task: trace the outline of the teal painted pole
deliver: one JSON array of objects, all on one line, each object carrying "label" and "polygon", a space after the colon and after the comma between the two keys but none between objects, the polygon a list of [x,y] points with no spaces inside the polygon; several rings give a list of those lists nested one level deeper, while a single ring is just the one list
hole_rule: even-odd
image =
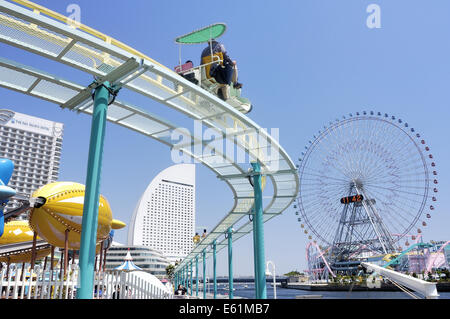
[{"label": "teal painted pole", "polygon": [[105,81],[104,86],[100,86],[96,88],[94,96],[94,106],[93,110],[91,131],[86,183],[82,222],[79,263],[80,271],[80,285],[77,291],[77,299],[93,299],[94,267],[96,252],[96,242],[98,222],[98,214],[100,190],[100,184],[102,163],[108,104],[110,95],[107,88],[110,84]]},{"label": "teal painted pole", "polygon": [[204,249],[203,252],[203,299],[206,299],[206,253]]},{"label": "teal painted pole", "polygon": [[232,254],[232,228],[230,227],[227,232],[228,240],[228,267],[229,295],[229,299],[233,299],[234,298],[233,285],[233,273]]},{"label": "teal painted pole", "polygon": [[[258,286],[258,279],[257,281],[258,276],[257,259],[258,252],[257,247],[258,247],[256,239],[256,234],[254,230],[253,232],[253,237],[254,257],[254,274],[255,294],[255,298],[258,299],[258,291],[259,293]],[[255,212],[255,208],[253,205],[252,212],[252,221],[254,220]]]},{"label": "teal painted pole", "polygon": [[177,290],[178,286],[178,273],[175,273],[175,280],[174,289]]},{"label": "teal painted pole", "polygon": [[218,298],[217,297],[217,283],[216,268],[217,264],[216,253],[216,242],[214,239],[213,246],[213,275],[214,295],[214,299]]},{"label": "teal painted pole", "polygon": [[199,284],[198,269],[198,256],[196,256],[196,297],[198,297],[199,291]]},{"label": "teal painted pole", "polygon": [[190,263],[190,294],[192,297],[193,293],[193,277],[192,260]]},{"label": "teal painted pole", "polygon": [[267,299],[267,297],[265,267],[264,235],[263,220],[263,206],[262,193],[261,172],[261,168],[259,163],[251,163],[253,168],[254,175],[253,178],[255,202],[254,210],[255,212],[253,219],[254,234],[256,254],[255,263],[255,284],[258,284],[256,292],[256,299]]}]

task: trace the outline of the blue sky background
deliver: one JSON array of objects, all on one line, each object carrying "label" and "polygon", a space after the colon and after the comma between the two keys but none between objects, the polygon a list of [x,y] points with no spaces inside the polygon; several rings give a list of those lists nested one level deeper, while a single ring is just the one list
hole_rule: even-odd
[{"label": "blue sky background", "polygon": [[[135,1],[35,0],[40,4],[65,15],[68,4],[75,3],[81,7],[81,22],[129,45],[171,68],[178,63],[178,48],[173,41],[175,37],[215,22],[225,22],[229,28],[221,39],[232,58],[238,60],[240,80],[244,85],[243,94],[251,99],[256,108],[249,116],[264,128],[280,128],[280,143],[295,162],[311,136],[330,121],[352,112],[370,110],[385,112],[401,118],[422,134],[436,159],[439,182],[438,203],[433,217],[424,231],[425,240],[449,240],[450,153],[448,145],[450,112],[449,104],[450,64],[450,2],[445,0],[423,1],[399,0],[395,1],[331,0],[273,1],[228,1],[224,2],[196,1]],[[102,192],[109,200],[116,218],[129,222],[136,203],[148,184],[157,173],[171,164],[170,151],[166,146],[110,123],[107,128],[102,185]],[[90,117],[60,110],[56,105],[0,88],[0,108],[5,108],[65,123],[60,179],[85,183],[90,126]],[[265,224],[265,239],[266,259],[275,261],[278,273],[306,269],[305,250],[307,239],[300,230],[293,208],[289,208],[280,216]],[[232,208],[231,191],[207,169],[197,164],[197,226],[211,229]],[[74,70],[0,44],[0,55],[86,85],[91,82],[91,78]],[[253,271],[252,236],[247,236],[234,244],[234,275],[251,275]],[[369,29],[366,25],[366,8],[371,2],[381,6],[381,29]],[[166,118],[180,116],[152,101],[143,100],[143,107]],[[203,45],[183,47],[182,60],[192,59],[197,66]],[[218,255],[218,274],[225,275],[228,269],[225,250]],[[125,244],[127,235],[127,229],[116,232],[116,240]],[[194,123],[185,122],[191,129]]]}]

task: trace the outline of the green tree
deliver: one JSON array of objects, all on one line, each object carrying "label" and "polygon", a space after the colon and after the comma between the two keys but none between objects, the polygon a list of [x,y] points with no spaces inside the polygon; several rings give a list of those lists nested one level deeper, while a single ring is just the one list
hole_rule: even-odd
[{"label": "green tree", "polygon": [[286,276],[290,277],[293,276],[301,276],[305,274],[299,272],[296,270],[294,271],[292,271],[285,274],[283,275]]},{"label": "green tree", "polygon": [[171,280],[173,279],[174,275],[175,266],[174,265],[170,265],[166,267],[166,273],[167,277]]}]

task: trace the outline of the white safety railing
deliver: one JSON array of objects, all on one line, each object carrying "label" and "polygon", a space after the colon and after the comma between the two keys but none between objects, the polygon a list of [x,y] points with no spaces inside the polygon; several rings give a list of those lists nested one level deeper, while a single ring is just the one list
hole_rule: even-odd
[{"label": "white safety railing", "polygon": [[[78,267],[72,264],[64,276],[60,269],[52,270],[47,269],[43,270],[38,267],[34,270],[26,271],[22,273],[22,269],[13,267],[10,268],[9,273],[4,267],[0,272],[0,299],[75,299],[78,285]],[[137,272],[124,272],[120,271],[108,272],[100,272],[96,271],[94,279],[94,290],[93,295],[94,299],[173,299],[173,294],[171,293],[161,285],[156,285],[152,282],[145,280],[145,278],[137,275]]]}]

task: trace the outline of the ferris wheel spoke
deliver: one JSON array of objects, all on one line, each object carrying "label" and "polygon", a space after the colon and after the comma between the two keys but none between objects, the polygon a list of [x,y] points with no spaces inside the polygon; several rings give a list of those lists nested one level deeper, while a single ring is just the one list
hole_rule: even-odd
[{"label": "ferris wheel spoke", "polygon": [[[370,185],[371,187],[385,190],[392,191],[401,192],[399,193],[414,195],[419,196],[423,196],[423,194],[418,193],[410,191],[403,190],[391,188],[385,187],[378,185]],[[403,187],[406,188],[411,189],[411,187]],[[413,189],[415,189],[414,187]]]},{"label": "ferris wheel spoke", "polygon": [[[378,174],[383,173],[385,174],[393,171],[401,169],[393,166],[386,164],[391,161],[386,160],[383,162],[379,162],[381,163],[377,166],[369,169],[367,175],[369,179],[380,175]],[[408,161],[404,161],[401,168],[403,170],[405,170],[409,168]],[[415,160],[413,168],[418,167],[417,164],[417,160],[416,162]],[[402,160],[398,159],[397,161],[401,162]],[[422,172],[423,170],[423,164],[422,166]]]},{"label": "ferris wheel spoke", "polygon": [[[401,207],[394,201],[387,204],[383,202],[380,203],[384,206],[379,210],[386,220],[386,216],[389,216],[389,220],[391,220],[390,227],[392,227],[395,225],[394,220],[402,228],[396,228],[395,231],[397,233],[403,233],[408,231],[409,226],[411,222],[411,218],[415,220],[416,216],[412,214],[407,210],[403,207]],[[399,220],[400,217],[404,222],[404,223]],[[397,208],[394,214],[394,208]],[[409,216],[408,219],[405,215]]]},{"label": "ferris wheel spoke", "polygon": [[[341,154],[340,153],[330,147],[325,143],[326,144],[321,144],[324,148],[324,150],[320,149],[318,149],[322,152],[325,152],[325,154],[332,154],[335,156],[339,156],[335,158],[338,158]],[[338,171],[344,176],[348,177],[348,167],[345,167],[341,165],[337,165],[340,167],[338,167],[332,163],[330,163],[331,167],[335,168]],[[326,156],[321,156],[322,158],[322,164],[324,161],[325,158],[327,163],[328,161],[329,163],[328,155]],[[339,162],[337,161],[335,162],[339,164]],[[326,138],[325,141],[327,140]],[[320,152],[319,155],[321,154]]]},{"label": "ferris wheel spoke", "polygon": [[[343,178],[330,177],[332,176],[321,175],[309,173],[302,173],[309,176],[319,177],[321,178],[334,180],[346,183],[348,183],[348,180],[342,179]],[[305,179],[304,177],[303,180]]]},{"label": "ferris wheel spoke", "polygon": [[[392,229],[393,228],[396,233],[404,232],[406,229],[410,220],[403,217],[403,215],[394,213],[391,209],[387,208],[392,204],[387,205],[384,201],[380,200],[378,206],[376,206],[378,211],[380,212],[381,218],[386,219],[387,215],[389,217],[388,219],[392,221],[386,225],[387,227]],[[375,198],[376,200],[377,196],[373,196],[373,194],[370,190],[366,190],[367,194],[372,195],[368,197]],[[400,217],[406,222],[406,226],[397,218]],[[397,225],[401,226],[400,227],[399,229]],[[382,207],[379,207],[381,203]],[[376,202],[375,205],[377,205]]]}]

